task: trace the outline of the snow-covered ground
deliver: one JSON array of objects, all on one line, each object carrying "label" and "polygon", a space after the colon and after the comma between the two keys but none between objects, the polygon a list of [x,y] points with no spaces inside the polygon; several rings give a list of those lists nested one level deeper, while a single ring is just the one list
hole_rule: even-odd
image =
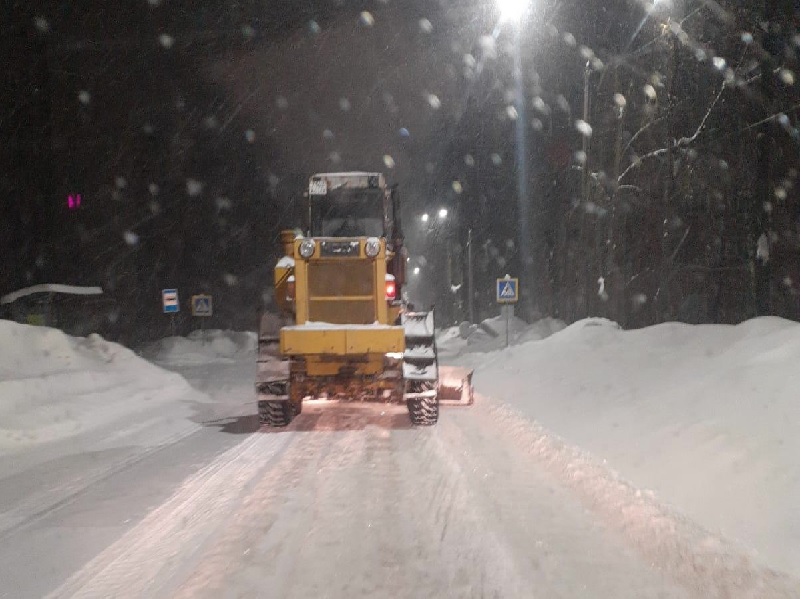
[{"label": "snow-covered ground", "polygon": [[172,405],[192,391],[183,377],[157,367],[135,355],[131,350],[93,335],[86,338],[71,337],[56,329],[24,325],[0,319],[0,454],[87,434],[116,422],[130,420],[138,415]]},{"label": "snow-covered ground", "polygon": [[[506,324],[492,321],[479,330],[442,331],[438,345],[450,362],[474,367],[479,394],[473,407],[443,408],[437,427],[411,428],[404,406],[309,404],[286,430],[259,429],[254,406],[255,335],[217,330],[164,340],[140,350],[152,363],[121,347],[96,338],[74,339],[52,330],[0,322],[4,342],[0,362],[0,400],[13,460],[0,461],[0,597],[419,597],[798,597],[798,323],[763,318],[735,327],[667,324],[638,331],[622,331],[608,321],[594,319],[570,325],[550,320],[530,326],[515,320],[509,349],[498,349],[498,336],[486,331]],[[62,406],[71,428],[52,433],[24,414],[57,412]]]},{"label": "snow-covered ground", "polygon": [[176,367],[206,365],[214,363],[233,363],[240,359],[252,359],[256,349],[257,337],[254,332],[245,332],[225,331],[217,329],[195,330],[186,337],[169,337],[147,345],[140,350],[140,354],[147,359],[165,366]]},{"label": "snow-covered ground", "polygon": [[559,319],[547,318],[538,321],[530,325],[516,316],[504,317],[500,316],[484,320],[480,325],[470,325],[466,323],[440,331],[437,336],[437,340],[440,356],[447,360],[452,359],[464,353],[486,353],[506,348],[507,342],[510,346],[517,345],[530,341],[541,340],[565,328],[565,323]]},{"label": "snow-covered ground", "polygon": [[[476,368],[474,383],[480,393],[499,399],[565,441],[586,451],[638,488],[677,509],[709,530],[741,544],[745,551],[765,563],[797,576],[799,563],[799,324],[775,318],[759,318],[736,326],[664,324],[640,330],[624,331],[604,318],[580,321],[562,330],[552,322],[534,325],[530,334],[524,324],[515,323],[515,346],[485,354],[486,337],[464,340],[450,330],[440,337],[439,346],[459,364]],[[518,343],[528,335],[543,340]],[[543,328],[556,333],[542,336]]]}]

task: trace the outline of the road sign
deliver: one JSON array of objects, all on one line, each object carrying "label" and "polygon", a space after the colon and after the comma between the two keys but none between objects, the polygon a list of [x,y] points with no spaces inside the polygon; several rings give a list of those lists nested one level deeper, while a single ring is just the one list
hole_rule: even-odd
[{"label": "road sign", "polygon": [[164,289],[162,291],[163,313],[176,313],[180,311],[177,289]]},{"label": "road sign", "polygon": [[212,295],[200,294],[198,295],[193,295],[191,299],[192,315],[198,317],[211,317],[213,312],[212,307]]},{"label": "road sign", "polygon": [[512,278],[507,275],[508,277],[496,279],[496,301],[499,303],[515,303],[518,301],[519,293],[519,285],[518,278]]}]

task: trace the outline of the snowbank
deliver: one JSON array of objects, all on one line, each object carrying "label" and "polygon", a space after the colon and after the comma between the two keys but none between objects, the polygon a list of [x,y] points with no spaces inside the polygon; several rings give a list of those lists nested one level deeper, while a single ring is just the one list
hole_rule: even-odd
[{"label": "snowbank", "polygon": [[94,335],[84,338],[71,337],[56,329],[24,325],[0,319],[0,452],[16,450],[30,445],[58,440],[92,430],[164,402],[172,401],[191,390],[182,376],[167,372],[141,359],[128,349]]},{"label": "snowbank", "polygon": [[253,332],[239,332],[215,329],[202,331],[198,330],[192,332],[186,337],[169,337],[147,345],[141,350],[141,355],[152,361],[169,366],[191,366],[215,363],[232,363],[246,355],[255,353],[257,345],[257,335]]},{"label": "snowbank", "polygon": [[568,442],[590,451],[639,488],[655,492],[656,496],[711,530],[746,546],[764,563],[797,575],[799,560],[799,324],[776,318],[758,318],[737,326],[666,324],[626,332],[608,319],[582,320],[547,338],[487,354],[463,354],[458,363],[476,368],[474,379],[478,392],[503,399]]},{"label": "snowbank", "polygon": [[[471,325],[467,323],[439,331],[437,337],[438,348],[447,358],[471,352],[489,352],[504,348],[506,344],[507,324],[505,317],[498,316],[484,320],[480,325]],[[538,321],[531,325],[516,317],[511,316],[508,324],[509,338],[509,345],[518,345],[525,342],[543,339],[565,328],[565,323],[559,319],[547,318]]]}]

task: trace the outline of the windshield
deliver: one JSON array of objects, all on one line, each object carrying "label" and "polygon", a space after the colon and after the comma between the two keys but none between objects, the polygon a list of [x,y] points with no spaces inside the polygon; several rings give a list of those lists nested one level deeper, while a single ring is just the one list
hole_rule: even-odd
[{"label": "windshield", "polygon": [[384,236],[383,191],[376,189],[368,190],[349,190],[333,191],[325,196],[311,196],[312,236],[335,237]]}]

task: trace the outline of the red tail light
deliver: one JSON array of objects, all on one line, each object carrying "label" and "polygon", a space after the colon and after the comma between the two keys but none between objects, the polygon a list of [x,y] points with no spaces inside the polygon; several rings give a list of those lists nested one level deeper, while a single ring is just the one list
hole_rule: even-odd
[{"label": "red tail light", "polygon": [[394,300],[396,296],[396,284],[394,280],[386,280],[386,299],[389,301]]}]

